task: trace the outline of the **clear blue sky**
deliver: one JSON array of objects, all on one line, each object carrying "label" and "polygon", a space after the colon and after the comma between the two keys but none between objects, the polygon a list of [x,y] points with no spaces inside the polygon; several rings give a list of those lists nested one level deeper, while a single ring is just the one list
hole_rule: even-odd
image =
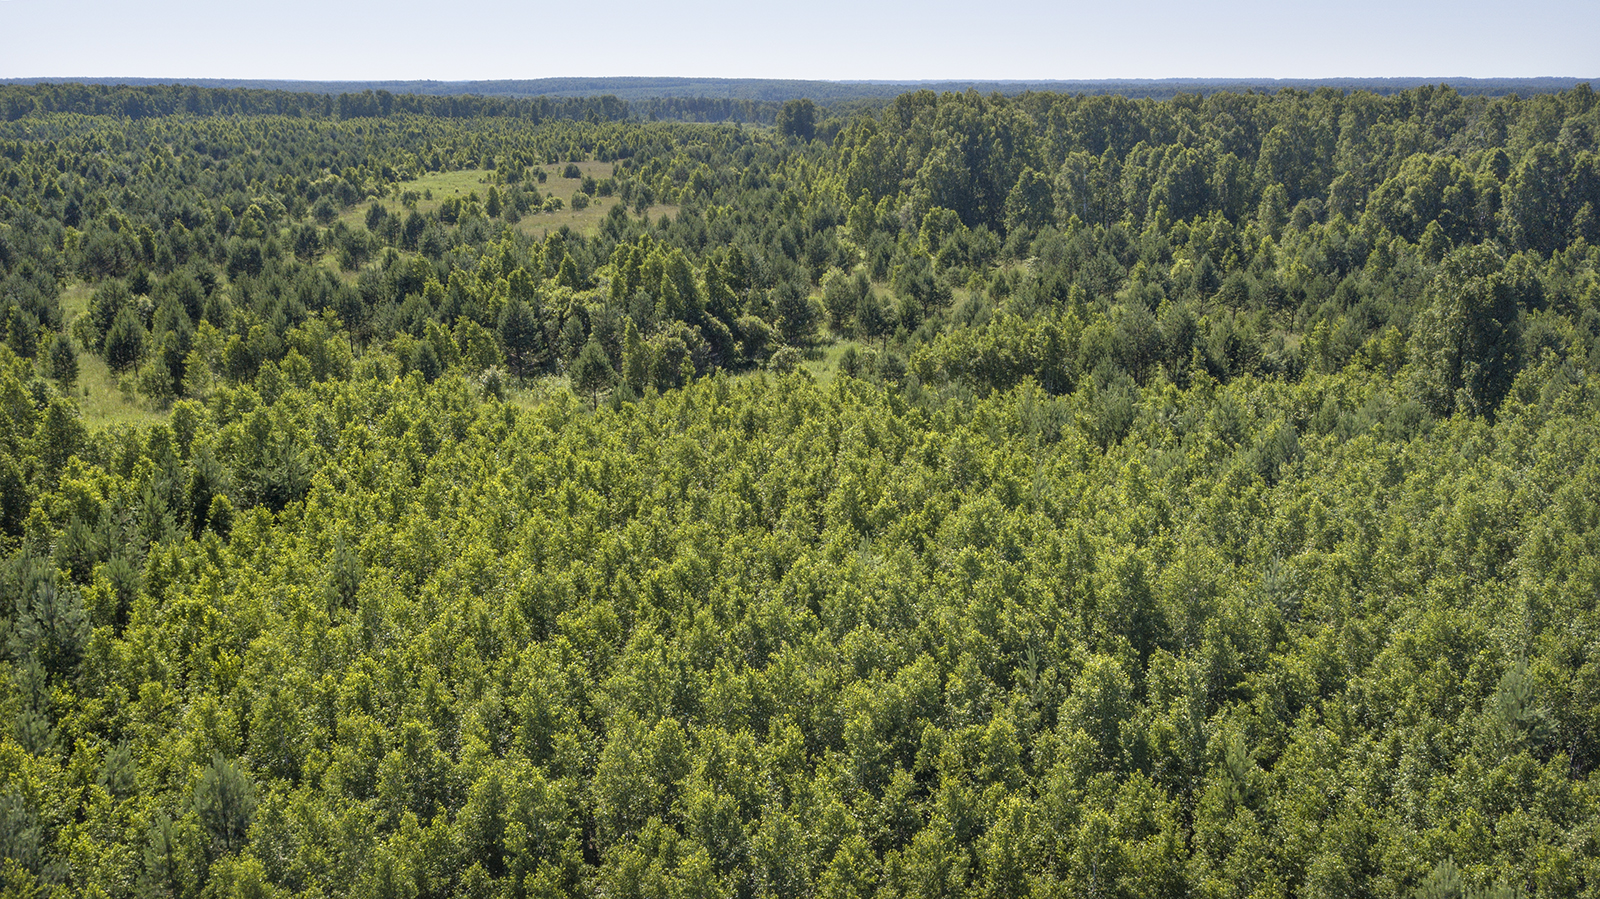
[{"label": "clear blue sky", "polygon": [[1193,77],[1456,77],[1600,76],[1600,3],[1595,0],[1529,0],[1520,4],[1435,0],[1356,0],[1338,5],[1242,0],[1209,3],[1001,0],[985,5],[934,0],[917,4],[835,0],[777,5],[710,0],[665,3],[618,0],[610,4],[324,0],[288,0],[273,4],[205,3],[188,0],[0,0],[0,77],[80,76],[191,77],[339,80],[414,79],[446,80],[631,75],[821,79],[1075,79]]}]

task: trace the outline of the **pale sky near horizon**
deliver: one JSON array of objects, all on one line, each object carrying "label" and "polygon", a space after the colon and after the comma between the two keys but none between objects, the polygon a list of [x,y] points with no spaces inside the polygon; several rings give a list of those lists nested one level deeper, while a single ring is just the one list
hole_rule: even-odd
[{"label": "pale sky near horizon", "polygon": [[1478,0],[1354,0],[1337,6],[1242,0],[1196,3],[1156,0],[1136,5],[1072,1],[1000,0],[984,5],[935,0],[914,5],[865,0],[769,6],[711,0],[668,3],[620,0],[605,6],[465,0],[451,4],[396,0],[295,0],[252,6],[179,0],[0,0],[0,77],[140,77],[335,80],[457,80],[592,76],[667,76],[841,80],[1025,80],[1192,77],[1243,78],[1600,76],[1600,1],[1528,0],[1515,6]]}]

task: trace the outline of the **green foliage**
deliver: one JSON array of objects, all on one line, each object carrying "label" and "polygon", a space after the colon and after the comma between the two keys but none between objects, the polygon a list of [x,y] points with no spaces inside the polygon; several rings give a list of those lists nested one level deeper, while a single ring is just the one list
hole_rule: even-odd
[{"label": "green foliage", "polygon": [[76,383],[80,372],[77,354],[68,335],[58,335],[52,340],[47,361],[49,376],[55,380],[65,389],[70,390]]},{"label": "green foliage", "polygon": [[1523,310],[1518,283],[1503,271],[1503,263],[1489,246],[1477,245],[1452,252],[1444,259],[1427,291],[1432,304],[1424,313],[1417,334],[1418,352],[1426,378],[1425,395],[1433,407],[1442,412],[1457,408],[1476,414],[1491,413],[1507,394],[1520,363],[1520,341]]},{"label": "green foliage", "polygon": [[123,307],[116,315],[106,335],[105,344],[105,356],[108,365],[116,372],[126,372],[137,364],[144,355],[147,333],[143,324],[131,307]]},{"label": "green foliage", "polygon": [[597,341],[591,338],[586,344],[572,364],[569,374],[573,388],[577,393],[589,395],[593,403],[597,408],[599,392],[608,389],[616,382],[617,375],[605,353]]},{"label": "green foliage", "polygon": [[210,835],[213,847],[222,852],[233,852],[244,845],[257,802],[254,787],[245,773],[232,762],[214,754],[210,762],[202,771],[194,790],[193,809],[201,824]]},{"label": "green foliage", "polygon": [[[1600,357],[1600,258],[1593,246],[1593,94],[1491,99],[1430,87],[1386,97],[1325,91],[1174,98],[910,95],[797,128],[801,105],[774,131],[622,120],[595,101],[589,123],[464,98],[461,116],[407,97],[11,88],[30,104],[0,128],[0,276],[7,328],[0,383],[0,889],[20,895],[1378,896],[1586,896],[1600,880],[1600,665],[1592,657],[1600,551],[1600,410],[1588,378]],[[578,195],[616,200],[589,230],[538,226],[529,184],[602,162],[614,173]],[[99,387],[107,369],[164,411],[142,426],[87,421],[57,351],[82,343],[80,386]],[[394,195],[425,172],[491,173],[487,200]],[[182,115],[62,115],[52,109],[136,97]]]},{"label": "green foliage", "polygon": [[798,99],[785,102],[777,115],[777,130],[784,136],[797,138],[802,141],[810,141],[815,133],[816,107],[810,99]]}]

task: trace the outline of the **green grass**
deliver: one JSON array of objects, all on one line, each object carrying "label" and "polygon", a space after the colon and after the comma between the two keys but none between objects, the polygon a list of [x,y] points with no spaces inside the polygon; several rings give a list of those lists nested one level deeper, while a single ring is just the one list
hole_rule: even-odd
[{"label": "green grass", "polygon": [[[416,201],[415,208],[422,213],[436,212],[448,198],[464,198],[475,192],[481,201],[486,199],[492,173],[484,170],[465,170],[455,172],[427,173],[416,179],[399,183],[399,192],[414,191],[425,198]],[[364,227],[367,204],[359,204],[342,214],[339,218],[352,227]],[[397,199],[389,197],[375,201],[392,213],[404,214],[405,209]]]},{"label": "green grass", "polygon": [[[558,212],[529,212],[514,226],[523,233],[541,238],[565,225],[574,231],[589,236],[594,235],[610,209],[622,201],[616,197],[593,197],[588,207],[582,210],[571,209],[571,199],[582,185],[582,178],[566,178],[561,176],[565,163],[545,167],[548,175],[545,184],[534,184],[542,195],[559,197],[566,205]],[[436,212],[448,198],[465,198],[476,192],[479,201],[485,201],[494,176],[491,171],[475,169],[451,172],[429,173],[398,185],[398,192],[414,191],[423,197],[416,202],[415,208],[422,213]],[[576,164],[581,174],[601,181],[612,176],[612,163],[587,161]],[[363,227],[369,204],[359,204],[341,215],[340,219],[352,227]],[[647,208],[646,213],[653,219],[677,213],[677,206],[658,204]],[[394,197],[374,200],[392,214],[405,214],[405,207]]]},{"label": "green grass", "polygon": [[[152,409],[121,389],[119,382],[102,359],[78,346],[79,377],[70,394],[78,403],[83,422],[94,429],[124,425],[149,425],[166,419],[165,412]],[[86,313],[92,290],[86,285],[80,283],[69,286],[60,297],[64,321],[68,327],[67,333],[71,335],[71,324],[76,317]]]},{"label": "green grass", "polygon": [[541,375],[519,384],[516,378],[507,376],[505,383],[505,402],[527,411],[536,409],[547,403],[557,395],[570,395],[570,382],[565,375]]},{"label": "green grass", "polygon": [[118,380],[100,358],[86,352],[79,352],[80,375],[73,393],[79,404],[80,412],[85,423],[92,427],[109,427],[121,425],[148,425],[166,420],[168,414],[163,410],[155,410],[138,400],[134,394],[123,394]]},{"label": "green grass", "polygon": [[829,343],[815,346],[806,353],[806,360],[801,367],[809,373],[820,384],[827,384],[836,376],[840,366],[840,359],[849,347],[855,347],[859,353],[865,351],[869,348],[853,339],[840,338]]},{"label": "green grass", "polygon": [[93,292],[89,286],[80,282],[68,286],[61,295],[59,300],[63,318],[63,323],[70,328],[71,322],[76,316],[87,312],[89,300]]},{"label": "green grass", "polygon": [[316,261],[316,265],[330,272],[348,284],[356,284],[358,277],[358,272],[344,270],[339,263],[339,255],[337,251],[330,249],[325,251]]}]

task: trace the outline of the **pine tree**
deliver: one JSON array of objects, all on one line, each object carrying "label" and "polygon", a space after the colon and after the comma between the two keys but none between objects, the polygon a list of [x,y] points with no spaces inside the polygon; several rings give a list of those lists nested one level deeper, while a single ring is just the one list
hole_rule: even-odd
[{"label": "pine tree", "polygon": [[573,363],[569,373],[573,390],[581,394],[587,393],[590,397],[594,408],[598,408],[598,396],[601,391],[610,388],[616,381],[616,374],[600,343],[591,337],[582,349]]},{"label": "pine tree", "polygon": [[130,370],[138,363],[143,354],[146,337],[146,331],[137,314],[131,306],[125,306],[118,312],[106,338],[105,355],[107,363],[113,371],[120,373]]},{"label": "pine tree", "polygon": [[74,385],[79,374],[79,364],[76,351],[69,336],[65,334],[58,334],[51,344],[48,361],[49,375],[69,391]]}]

